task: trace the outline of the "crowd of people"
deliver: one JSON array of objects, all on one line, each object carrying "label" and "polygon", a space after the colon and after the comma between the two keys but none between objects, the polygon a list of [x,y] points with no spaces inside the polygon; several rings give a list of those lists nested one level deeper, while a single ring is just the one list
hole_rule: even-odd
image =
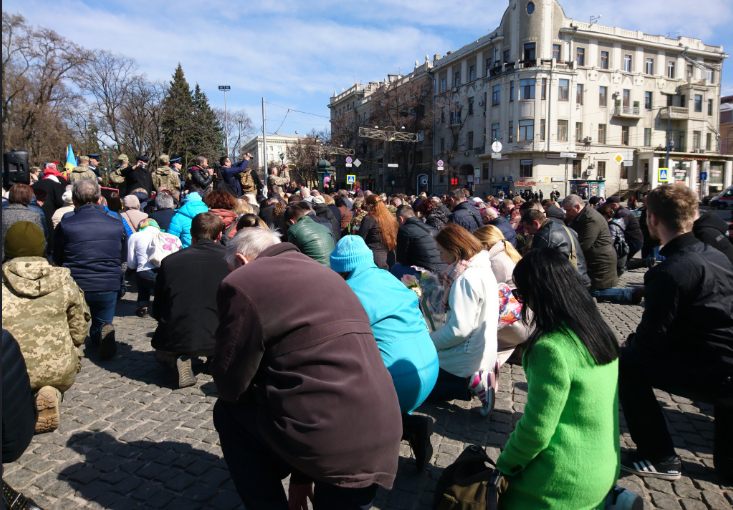
[{"label": "crowd of people", "polygon": [[[578,195],[472,197],[469,190],[455,189],[442,196],[325,192],[292,183],[286,168],[270,168],[265,182],[248,165],[250,154],[236,164],[223,157],[216,173],[198,156],[186,179],[179,178],[180,162],[163,155],[160,168],[150,171],[143,155],[131,167],[125,157],[110,179],[121,186],[104,192],[85,160],[65,177],[49,165],[33,185],[13,184],[3,205],[3,463],[6,459],[15,460],[31,439],[27,427],[39,434],[56,430],[62,418],[61,402],[82,368],[80,347],[88,337],[87,353],[105,361],[116,356],[115,309],[133,281],[137,289],[137,316],[158,321],[152,342],[157,362],[176,375],[180,388],[196,384],[193,363],[201,357],[220,394],[212,416],[234,484],[247,508],[305,508],[309,498],[316,508],[369,508],[379,486],[390,489],[397,472],[400,440],[409,442],[417,470],[423,471],[433,457],[431,416],[414,413],[424,401],[479,400],[481,417],[493,413],[504,362],[522,363],[529,385],[524,413],[498,459],[498,469],[508,482],[501,508],[639,508],[639,498],[614,486],[620,471],[671,480],[681,477],[681,466],[653,388],[715,406],[714,466],[723,483],[733,482],[733,245],[714,215],[699,212],[696,196],[682,184],[662,185],[647,194],[639,217],[615,196],[602,203],[587,203]],[[621,345],[598,311],[596,301],[637,305],[644,299],[642,322]],[[628,267],[648,266],[643,287],[619,288],[619,277]],[[619,457],[619,402],[637,450]],[[307,292],[294,291],[293,280],[307,278]],[[287,496],[280,481],[291,475]],[[6,423],[6,407],[18,418]],[[5,373],[14,374],[13,384],[5,385]]]}]

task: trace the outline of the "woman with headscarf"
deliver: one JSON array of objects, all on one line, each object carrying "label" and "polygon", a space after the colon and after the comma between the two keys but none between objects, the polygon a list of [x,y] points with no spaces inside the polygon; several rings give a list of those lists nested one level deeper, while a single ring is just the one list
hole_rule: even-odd
[{"label": "woman with headscarf", "polygon": [[128,269],[136,270],[136,276],[138,291],[138,298],[136,316],[144,318],[149,316],[150,298],[151,292],[155,287],[155,281],[159,270],[160,269],[150,262],[151,249],[150,251],[151,243],[156,235],[160,233],[160,228],[155,220],[146,218],[139,225],[138,231],[133,234],[128,240],[127,263]]},{"label": "woman with headscarf", "polygon": [[127,222],[129,227],[133,232],[137,232],[139,224],[143,221],[148,218],[148,215],[140,210],[140,202],[138,197],[132,194],[126,196],[123,200],[124,210],[121,214],[123,220]]},{"label": "woman with headscarf", "polygon": [[[389,270],[390,266],[395,263],[393,259],[389,264],[389,254],[395,250],[397,243],[397,234],[399,227],[396,218],[392,215],[378,195],[370,195],[365,202],[368,213],[362,220],[358,233],[364,240],[367,246],[372,250],[375,264],[381,269]],[[390,258],[394,259],[394,255]]]}]

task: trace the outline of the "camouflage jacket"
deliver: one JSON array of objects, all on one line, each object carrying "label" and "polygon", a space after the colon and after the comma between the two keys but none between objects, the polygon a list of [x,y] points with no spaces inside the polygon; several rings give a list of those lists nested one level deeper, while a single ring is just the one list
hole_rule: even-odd
[{"label": "camouflage jacket", "polygon": [[158,168],[152,172],[152,181],[154,189],[156,190],[161,187],[171,191],[174,190],[180,190],[181,186],[178,174],[172,168],[165,166]]},{"label": "camouflage jacket", "polygon": [[113,183],[117,184],[121,184],[125,182],[125,178],[126,177],[122,176],[121,172],[124,168],[120,167],[120,168],[115,169],[110,172],[110,181]]},{"label": "camouflage jacket", "polygon": [[44,386],[52,386],[63,392],[71,387],[78,371],[80,354],[77,347],[81,345],[87,336],[91,317],[82,292],[71,277],[69,269],[51,266],[44,257],[20,257],[8,261],[2,265],[2,316],[3,328],[8,330],[18,341],[25,360],[33,392]]},{"label": "camouflage jacket", "polygon": [[268,191],[272,191],[274,186],[281,186],[289,183],[290,181],[289,171],[286,169],[281,177],[280,176],[270,175],[267,178]]},{"label": "camouflage jacket", "polygon": [[92,180],[96,182],[98,181],[96,174],[87,166],[78,166],[69,173],[69,182],[73,184],[74,182],[86,179]]}]

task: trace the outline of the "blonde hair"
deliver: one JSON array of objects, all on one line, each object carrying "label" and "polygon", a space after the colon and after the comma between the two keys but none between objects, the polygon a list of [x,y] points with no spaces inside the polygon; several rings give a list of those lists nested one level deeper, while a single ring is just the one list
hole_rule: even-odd
[{"label": "blonde hair", "polygon": [[332,196],[327,194],[323,194],[324,201],[326,205],[335,205],[335,202]]},{"label": "blonde hair", "polygon": [[254,213],[254,210],[251,205],[244,200],[240,198],[236,200],[236,204],[233,210],[237,215],[250,214]]},{"label": "blonde hair", "polygon": [[488,251],[496,244],[499,242],[504,242],[504,251],[515,264],[521,260],[521,256],[510,242],[506,240],[501,231],[496,227],[492,225],[487,225],[474,230],[473,234],[481,243],[484,249]]}]

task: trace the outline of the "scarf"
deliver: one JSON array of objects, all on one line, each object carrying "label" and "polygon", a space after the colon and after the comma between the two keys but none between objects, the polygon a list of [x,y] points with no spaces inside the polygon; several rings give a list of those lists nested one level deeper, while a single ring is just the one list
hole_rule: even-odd
[{"label": "scarf", "polygon": [[448,266],[446,270],[442,274],[444,292],[442,302],[443,309],[446,311],[450,310],[449,301],[451,287],[456,279],[469,267],[473,259],[473,258],[466,260],[459,260]]},{"label": "scarf", "polygon": [[158,224],[154,219],[148,218],[139,223],[139,225],[138,230],[141,231],[148,227],[152,227],[157,229],[159,230],[160,228]]}]

